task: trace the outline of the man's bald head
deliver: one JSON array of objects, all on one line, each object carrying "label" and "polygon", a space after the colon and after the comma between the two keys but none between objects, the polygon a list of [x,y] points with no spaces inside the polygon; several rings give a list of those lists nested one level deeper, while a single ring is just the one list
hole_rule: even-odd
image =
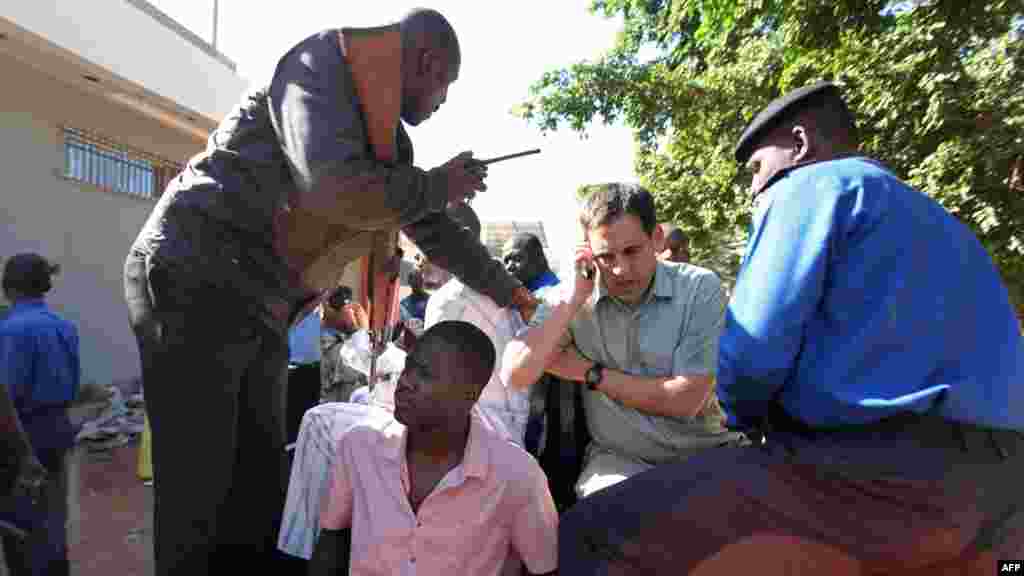
[{"label": "man's bald head", "polygon": [[408,12],[399,23],[402,36],[402,42],[408,56],[411,48],[430,49],[442,51],[449,57],[448,64],[457,71],[461,64],[461,51],[457,36],[453,28],[444,16],[439,11],[423,8],[417,8]]},{"label": "man's bald head", "polygon": [[458,78],[461,61],[461,51],[456,33],[445,17],[435,10],[419,8],[411,11],[404,16],[399,24],[402,37],[403,53],[402,118],[408,123],[415,126],[427,119],[445,102],[449,85]]}]

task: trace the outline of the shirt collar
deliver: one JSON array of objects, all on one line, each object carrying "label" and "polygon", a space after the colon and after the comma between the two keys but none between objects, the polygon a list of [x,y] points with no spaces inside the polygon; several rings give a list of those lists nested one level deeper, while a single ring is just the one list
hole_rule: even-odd
[{"label": "shirt collar", "polygon": [[12,311],[18,310],[40,308],[45,308],[46,306],[44,299],[40,298],[27,298],[16,301],[11,308]]},{"label": "shirt collar", "polygon": [[[489,469],[489,455],[485,436],[488,432],[484,423],[474,410],[470,415],[470,424],[469,435],[461,464],[465,475],[480,478],[486,477]],[[381,453],[384,458],[393,462],[401,462],[405,457],[407,428],[393,417],[383,429],[383,444]]]},{"label": "shirt collar", "polygon": [[526,287],[530,292],[534,292],[542,288],[559,284],[559,280],[555,274],[552,271],[548,270],[527,283]]},{"label": "shirt collar", "polygon": [[[653,289],[649,289],[645,298],[640,304],[645,304],[654,298],[661,299],[671,299],[674,295],[674,291],[666,264],[659,260],[656,264],[654,278]],[[599,279],[594,290],[593,302],[597,303],[609,296],[604,282]]]}]

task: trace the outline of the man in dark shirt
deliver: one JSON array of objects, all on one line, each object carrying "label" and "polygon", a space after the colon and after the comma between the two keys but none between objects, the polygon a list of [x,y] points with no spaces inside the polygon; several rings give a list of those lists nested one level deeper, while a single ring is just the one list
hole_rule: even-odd
[{"label": "man in dark shirt", "polygon": [[[5,385],[36,458],[49,473],[40,501],[26,495],[4,502],[0,517],[29,533],[25,541],[4,537],[5,557],[13,575],[69,575],[65,524],[67,520],[67,490],[65,456],[74,443],[75,433],[67,413],[67,405],[77,397],[80,381],[79,337],[75,325],[57,315],[48,308],[43,298],[51,288],[51,277],[59,268],[37,254],[26,253],[14,256],[5,263],[2,283],[5,296],[14,304],[11,312],[0,324],[0,379]],[[39,469],[29,459],[29,467]]]},{"label": "man in dark shirt", "polygon": [[125,269],[126,297],[139,343],[153,446],[156,575],[199,575],[236,570],[236,562],[273,560],[287,477],[282,409],[288,325],[318,304],[336,287],[347,262],[391,246],[399,228],[432,260],[501,303],[532,314],[536,303],[527,290],[488,257],[486,248],[443,214],[445,205],[484,190],[485,169],[466,152],[427,172],[413,166],[412,144],[400,120],[414,126],[429,118],[446,99],[448,87],[458,76],[461,55],[456,35],[444,17],[435,11],[416,10],[394,25],[370,29],[330,29],[303,40],[280,59],[269,86],[248,94],[211,135],[207,145],[169,185],[133,245]]}]

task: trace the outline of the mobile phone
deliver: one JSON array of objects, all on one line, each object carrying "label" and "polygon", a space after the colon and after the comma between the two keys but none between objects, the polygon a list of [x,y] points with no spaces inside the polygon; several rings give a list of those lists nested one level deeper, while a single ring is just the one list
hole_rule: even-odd
[{"label": "mobile phone", "polygon": [[581,274],[585,279],[590,280],[594,279],[595,270],[593,264],[581,264],[577,265],[582,269],[579,270]]}]

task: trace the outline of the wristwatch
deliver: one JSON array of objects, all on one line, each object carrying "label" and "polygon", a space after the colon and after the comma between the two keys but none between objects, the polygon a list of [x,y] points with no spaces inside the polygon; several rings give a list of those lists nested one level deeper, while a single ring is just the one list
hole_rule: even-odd
[{"label": "wristwatch", "polygon": [[602,364],[596,362],[585,372],[584,381],[587,386],[588,390],[595,391],[597,390],[597,386],[603,381],[603,372],[604,368]]}]

